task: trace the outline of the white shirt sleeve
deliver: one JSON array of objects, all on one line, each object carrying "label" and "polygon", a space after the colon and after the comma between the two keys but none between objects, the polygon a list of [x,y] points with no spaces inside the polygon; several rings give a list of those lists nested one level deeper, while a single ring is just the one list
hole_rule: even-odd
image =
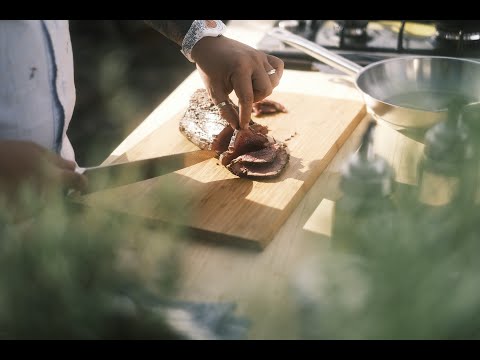
[{"label": "white shirt sleeve", "polygon": [[0,139],[29,140],[58,153],[70,160],[74,160],[74,152],[66,137],[66,131],[72,115],[75,102],[75,90],[73,74],[73,61],[68,24],[68,21],[50,20],[46,21],[36,20],[0,20]]}]

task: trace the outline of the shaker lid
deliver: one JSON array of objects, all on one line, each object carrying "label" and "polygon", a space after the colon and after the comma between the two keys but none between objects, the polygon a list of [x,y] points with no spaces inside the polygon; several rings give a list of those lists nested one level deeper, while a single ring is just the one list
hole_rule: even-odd
[{"label": "shaker lid", "polygon": [[373,137],[372,136],[374,127],[376,126],[376,122],[372,121],[369,125],[365,133],[362,138],[361,146],[358,152],[352,155],[342,170],[342,174],[340,186],[343,192],[357,196],[366,195],[386,196],[392,193],[393,189],[394,170],[385,159],[373,153],[372,148]]},{"label": "shaker lid", "polygon": [[467,147],[467,141],[468,135],[466,127],[463,121],[463,115],[462,113],[463,103],[455,98],[449,105],[448,112],[448,119],[435,125],[426,132],[425,137],[425,143],[424,152],[427,157],[433,160],[437,160],[446,163],[459,164],[465,158]]}]

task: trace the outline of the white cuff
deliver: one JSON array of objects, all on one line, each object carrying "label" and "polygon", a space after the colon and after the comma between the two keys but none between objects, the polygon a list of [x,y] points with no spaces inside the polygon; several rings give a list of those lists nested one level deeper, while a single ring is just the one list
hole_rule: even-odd
[{"label": "white cuff", "polygon": [[190,62],[194,62],[191,57],[191,53],[193,48],[198,41],[204,37],[216,37],[222,35],[226,30],[226,25],[220,20],[194,20],[183,40],[182,45],[181,51],[184,55]]}]

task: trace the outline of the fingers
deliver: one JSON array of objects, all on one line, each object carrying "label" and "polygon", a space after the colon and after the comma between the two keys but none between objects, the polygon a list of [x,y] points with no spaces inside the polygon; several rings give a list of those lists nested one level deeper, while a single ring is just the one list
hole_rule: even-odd
[{"label": "fingers", "polygon": [[83,175],[70,170],[64,169],[59,169],[58,175],[61,182],[64,188],[68,188],[77,190],[82,191],[86,190],[88,183],[87,177]]},{"label": "fingers", "polygon": [[241,129],[246,129],[251,119],[252,108],[254,100],[254,95],[252,77],[240,72],[233,75],[232,78],[232,84],[235,92],[239,100],[239,125]]},{"label": "fingers", "polygon": [[76,163],[73,161],[68,160],[63,158],[59,156],[56,156],[52,161],[54,164],[60,168],[68,170],[74,171],[76,167]]},{"label": "fingers", "polygon": [[233,129],[238,129],[240,126],[239,115],[236,109],[232,106],[231,107],[230,101],[227,96],[227,105],[220,108],[219,111],[221,116],[226,120],[227,120]]},{"label": "fingers", "polygon": [[215,105],[223,104],[225,101],[226,105],[224,106],[219,106],[219,111],[221,116],[230,124],[233,129],[239,129],[239,115],[235,108],[231,104],[227,93],[219,88],[213,88],[209,89],[209,93],[212,100]]},{"label": "fingers", "polygon": [[48,149],[42,149],[43,155],[45,156],[46,160],[58,167],[64,169],[75,170],[76,166],[76,162],[68,160],[63,158],[55,153],[47,150]]},{"label": "fingers", "polygon": [[83,175],[75,172],[76,164],[74,161],[67,160],[56,154],[49,151],[43,152],[45,162],[43,166],[44,177],[45,175],[48,183],[50,180],[52,185],[56,184],[61,186],[64,188],[68,188],[82,191],[86,189],[88,182],[87,178]]},{"label": "fingers", "polygon": [[278,85],[283,74],[284,66],[284,62],[280,59],[276,57],[271,55],[267,55],[267,58],[268,64],[265,64],[265,69],[268,73],[268,71],[274,69],[276,70],[274,74],[269,75],[269,77],[272,87],[274,88]]},{"label": "fingers", "polygon": [[268,75],[266,71],[263,68],[256,71],[252,77],[252,83],[254,95],[254,103],[262,100],[269,96],[272,93],[273,89],[270,77],[272,75]]},{"label": "fingers", "polygon": [[[248,57],[235,58],[227,72],[222,72],[217,76],[210,73],[217,74],[218,68],[204,70],[197,65],[202,79],[206,86],[213,103],[218,106],[221,116],[228,121],[233,129],[244,129],[248,128],[251,118],[253,103],[263,100],[271,94],[274,88],[278,85],[283,74],[284,64],[282,60],[274,56],[261,53],[257,51],[252,54],[252,50],[249,48],[247,53]],[[229,95],[233,89],[238,99],[238,111],[230,104]],[[274,68],[275,72],[269,75],[268,72],[272,71]]]},{"label": "fingers", "polygon": [[254,95],[254,101],[255,103],[263,100],[268,97],[272,93],[274,88],[278,85],[283,74],[284,64],[282,60],[274,56],[266,55],[265,57],[266,61],[263,66],[263,68],[257,68],[254,73],[252,77],[252,83]]}]

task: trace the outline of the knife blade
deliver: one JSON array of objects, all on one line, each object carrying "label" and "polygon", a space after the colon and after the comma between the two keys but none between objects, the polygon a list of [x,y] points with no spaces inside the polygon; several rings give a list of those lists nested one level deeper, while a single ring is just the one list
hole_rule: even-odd
[{"label": "knife blade", "polygon": [[75,171],[85,175],[88,180],[88,186],[86,190],[81,193],[85,194],[120,186],[156,177],[188,167],[216,156],[216,152],[212,150],[197,150],[194,151],[170,155],[115,164],[102,166],[84,167],[78,167]]}]

